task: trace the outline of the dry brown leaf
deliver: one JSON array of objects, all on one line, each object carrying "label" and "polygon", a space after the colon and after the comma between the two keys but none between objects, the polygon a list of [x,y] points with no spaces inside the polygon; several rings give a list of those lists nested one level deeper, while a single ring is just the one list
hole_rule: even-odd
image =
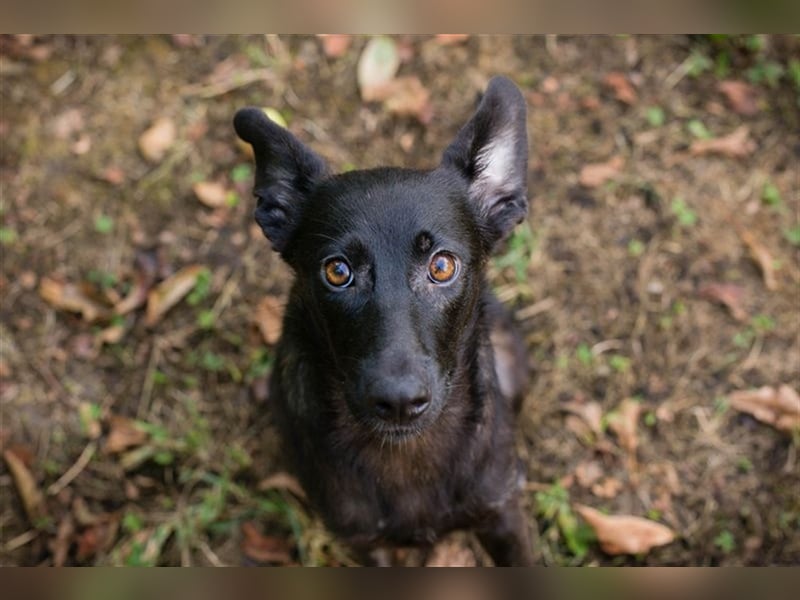
[{"label": "dry brown leaf", "polygon": [[433,110],[430,101],[430,94],[417,76],[407,76],[394,79],[381,89],[380,95],[383,99],[384,105],[389,112],[401,116],[409,116],[414,117],[425,125],[430,122],[433,116]]},{"label": "dry brown leaf", "polygon": [[800,395],[792,388],[787,385],[782,385],[778,388],[767,386],[752,390],[745,390],[734,392],[729,395],[729,401],[735,409],[750,414],[755,418],[782,431],[790,432],[800,429]]},{"label": "dry brown leaf", "polygon": [[699,289],[698,293],[700,297],[709,301],[718,303],[726,307],[730,313],[736,320],[741,322],[746,321],[749,317],[748,313],[742,306],[745,291],[743,287],[732,283],[711,283],[703,286]]},{"label": "dry brown leaf", "polygon": [[578,464],[575,469],[575,478],[579,485],[586,488],[592,486],[596,481],[602,477],[603,473],[603,469],[599,462],[595,460],[588,461],[584,461]]},{"label": "dry brown leaf", "polygon": [[571,401],[562,405],[563,409],[580,417],[589,427],[593,433],[598,436],[602,436],[602,409],[598,403],[593,401],[587,402]]},{"label": "dry brown leaf", "polygon": [[659,523],[639,517],[623,515],[605,515],[589,506],[577,505],[576,510],[594,530],[603,551],[611,555],[626,554],[643,554],[655,547],[671,543],[675,538],[674,531]]},{"label": "dry brown leaf", "polygon": [[112,325],[106,328],[105,328],[98,333],[96,339],[100,345],[107,344],[115,344],[120,342],[126,333],[126,329],[125,325]]},{"label": "dry brown leaf", "polygon": [[259,532],[255,524],[251,522],[244,522],[241,527],[243,537],[241,545],[242,552],[249,558],[258,563],[265,563],[285,565],[291,562],[291,548],[289,544],[285,539],[273,536],[265,536]]},{"label": "dry brown leaf", "polygon": [[66,515],[61,521],[57,530],[56,535],[48,544],[50,550],[53,557],[53,566],[58,567],[64,566],[75,530],[74,522],[70,515]]},{"label": "dry brown leaf", "polygon": [[604,83],[613,90],[617,100],[629,105],[634,105],[638,99],[637,93],[630,81],[622,72],[612,72],[607,74],[604,79]]},{"label": "dry brown leaf", "polygon": [[141,153],[147,160],[153,163],[157,163],[161,161],[175,141],[176,137],[176,129],[175,125],[171,119],[164,117],[160,117],[139,137],[138,144]]},{"label": "dry brown leaf", "polygon": [[273,345],[277,343],[280,338],[282,330],[282,321],[284,309],[284,304],[280,299],[274,296],[265,296],[258,304],[255,311],[254,318],[264,341],[268,345]]},{"label": "dry brown leaf", "polygon": [[441,45],[454,45],[462,43],[469,39],[469,34],[438,34],[434,36],[435,41]]},{"label": "dry brown leaf", "polygon": [[585,165],[581,170],[579,178],[580,185],[590,188],[595,188],[614,178],[620,173],[625,161],[621,156],[616,156],[605,162]]},{"label": "dry brown leaf", "polygon": [[285,490],[291,493],[296,497],[302,500],[306,498],[305,492],[296,478],[285,472],[278,472],[266,478],[259,482],[258,487],[258,491],[264,491],[276,489],[281,490]]},{"label": "dry brown leaf", "polygon": [[90,323],[100,319],[109,318],[108,309],[91,298],[78,286],[71,283],[58,281],[44,276],[40,282],[39,292],[43,299],[58,309],[81,314],[84,320]]},{"label": "dry brown leaf", "polygon": [[352,42],[352,36],[344,34],[318,34],[318,37],[321,41],[325,55],[331,58],[338,58],[344,55],[349,48]]},{"label": "dry brown leaf", "polygon": [[110,430],[104,448],[105,452],[110,453],[118,453],[135,446],[140,446],[146,442],[148,438],[148,434],[136,424],[135,420],[123,416],[112,415],[109,419]]},{"label": "dry brown leaf", "polygon": [[755,87],[743,81],[731,80],[727,80],[718,83],[717,87],[725,96],[733,111],[741,115],[748,116],[756,115],[759,111],[758,103],[759,95]]},{"label": "dry brown leaf", "polygon": [[202,181],[194,184],[193,189],[195,195],[200,202],[211,208],[218,208],[227,206],[228,191],[225,186],[218,182],[208,181]]},{"label": "dry brown leaf", "polygon": [[141,306],[146,302],[148,294],[156,280],[158,271],[158,259],[155,251],[138,251],[135,259],[136,273],[134,282],[127,296],[115,305],[114,310],[117,315],[124,315]]},{"label": "dry brown leaf", "polygon": [[9,471],[13,479],[30,524],[35,526],[47,513],[45,503],[44,496],[30,471],[21,458],[16,454],[12,448],[3,451],[3,456]]},{"label": "dry brown leaf", "polygon": [[426,561],[425,566],[430,567],[475,567],[477,563],[475,556],[472,550],[464,545],[462,541],[454,537],[450,537],[438,542],[431,551]]},{"label": "dry brown leaf", "polygon": [[773,258],[767,249],[753,234],[746,230],[740,230],[739,234],[742,240],[747,246],[753,259],[761,270],[764,283],[768,290],[772,291],[776,290],[778,286]]},{"label": "dry brown leaf", "polygon": [[182,269],[161,283],[149,292],[147,300],[147,307],[145,323],[149,328],[155,325],[164,315],[193,289],[199,276],[206,268],[202,265],[190,265]]},{"label": "dry brown leaf", "polygon": [[605,479],[591,486],[591,490],[594,495],[603,498],[607,498],[607,499],[616,497],[622,489],[623,485],[620,480],[612,477],[606,477]]},{"label": "dry brown leaf", "polygon": [[626,399],[622,401],[617,409],[608,419],[609,427],[617,436],[622,447],[630,454],[634,454],[638,446],[638,439],[637,435],[638,425],[638,419],[641,411],[641,407],[640,403],[632,399]]},{"label": "dry brown leaf", "polygon": [[750,138],[748,126],[741,126],[728,135],[717,138],[695,140],[690,147],[690,153],[695,156],[709,154],[717,154],[728,157],[739,158],[745,157],[751,154],[756,148],[755,142]]}]

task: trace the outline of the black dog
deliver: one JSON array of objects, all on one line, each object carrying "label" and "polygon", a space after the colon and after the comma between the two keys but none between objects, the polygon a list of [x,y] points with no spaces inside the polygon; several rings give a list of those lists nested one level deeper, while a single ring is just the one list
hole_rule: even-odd
[{"label": "black dog", "polygon": [[512,81],[498,76],[491,81],[473,117],[460,131],[435,170],[383,168],[329,175],[323,160],[255,107],[238,111],[233,124],[239,136],[253,146],[256,164],[254,193],[258,200],[255,218],[274,247],[295,272],[271,383],[271,400],[284,447],[309,498],[331,530],[358,551],[384,546],[429,546],[444,532],[472,528],[497,565],[528,565],[533,561],[527,523],[520,506],[520,473],[513,442],[514,406],[524,386],[524,353],[505,312],[488,289],[483,269],[494,248],[526,214],[527,133],[525,100]]}]

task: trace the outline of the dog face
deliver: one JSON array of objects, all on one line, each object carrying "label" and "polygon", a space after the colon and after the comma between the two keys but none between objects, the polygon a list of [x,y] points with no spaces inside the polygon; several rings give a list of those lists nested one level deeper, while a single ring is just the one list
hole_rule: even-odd
[{"label": "dog face", "polygon": [[526,214],[527,143],[524,100],[515,85],[505,78],[493,78],[476,112],[447,149],[438,168],[428,171],[383,168],[329,176],[324,161],[258,109],[244,109],[235,116],[236,133],[253,145],[257,168],[254,192],[258,201],[255,217],[269,240],[296,273],[291,319],[307,321],[305,329],[321,353],[331,397],[344,401],[352,418],[365,430],[392,442],[419,434],[435,422],[446,408],[462,342],[475,333],[476,310],[483,287],[483,267],[492,250]]}]

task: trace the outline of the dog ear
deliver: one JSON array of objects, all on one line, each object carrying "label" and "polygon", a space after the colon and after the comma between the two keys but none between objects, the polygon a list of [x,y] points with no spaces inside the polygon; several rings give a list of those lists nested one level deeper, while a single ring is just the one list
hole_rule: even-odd
[{"label": "dog ear", "polygon": [[527,171],[528,153],[526,123],[526,104],[521,92],[513,82],[504,77],[495,77],[490,82],[473,117],[459,132],[456,138],[443,154],[442,166],[457,169],[469,181],[469,198],[477,210],[486,245],[490,249],[524,219],[527,211]]},{"label": "dog ear", "polygon": [[254,191],[257,201],[255,219],[276,250],[282,254],[298,222],[304,199],[327,171],[324,160],[303,144],[287,130],[270,120],[261,109],[250,107],[239,110],[234,117],[234,127],[239,137],[252,145],[256,164]]}]

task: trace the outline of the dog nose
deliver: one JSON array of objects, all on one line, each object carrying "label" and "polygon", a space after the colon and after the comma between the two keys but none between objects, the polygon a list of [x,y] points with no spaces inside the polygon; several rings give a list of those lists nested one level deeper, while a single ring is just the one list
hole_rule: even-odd
[{"label": "dog nose", "polygon": [[430,399],[428,391],[422,381],[415,377],[406,376],[404,377],[382,379],[370,386],[370,400],[376,416],[386,421],[398,424],[408,424],[412,422],[424,413],[430,404]]}]

